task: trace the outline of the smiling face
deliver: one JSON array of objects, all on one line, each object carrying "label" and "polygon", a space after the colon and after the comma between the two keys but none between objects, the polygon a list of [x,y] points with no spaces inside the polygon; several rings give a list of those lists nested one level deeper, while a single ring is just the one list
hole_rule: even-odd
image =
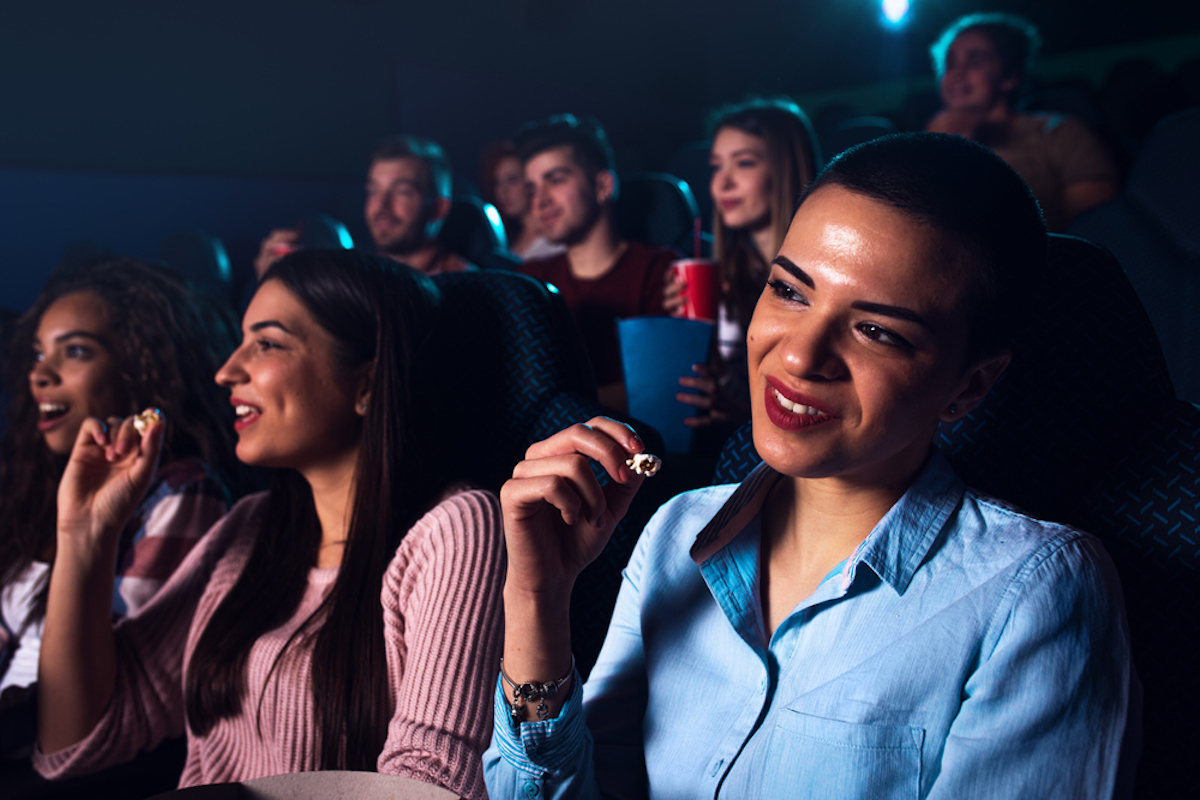
[{"label": "smiling face", "polygon": [[417,158],[378,159],[370,167],[366,189],[365,218],[376,248],[381,253],[402,257],[426,245],[428,224],[435,219],[439,207],[429,185],[430,181],[424,164]]},{"label": "smiling face", "polygon": [[569,144],[539,152],[525,163],[525,176],[531,192],[535,217],[544,235],[551,241],[571,246],[583,240],[601,220],[604,204],[611,198],[613,185],[608,172],[598,173],[592,180],[575,161]]},{"label": "smiling face", "polygon": [[47,307],[39,321],[34,341],[35,363],[29,375],[31,393],[38,406],[38,429],[50,451],[62,455],[70,453],[83,421],[89,417],[107,418],[128,413],[130,409],[118,367],[118,359],[111,347],[107,306],[98,296],[89,292],[76,292],[62,296]]},{"label": "smiling face", "polygon": [[862,484],[894,485],[911,477],[925,460],[937,422],[967,413],[982,397],[1008,361],[1006,353],[978,365],[964,366],[968,300],[965,271],[939,263],[945,256],[935,232],[885,204],[834,185],[821,188],[805,201],[796,214],[755,311],[747,336],[755,448],[779,472],[801,478],[838,477]]},{"label": "smiling face", "polygon": [[1010,96],[1018,87],[1019,79],[1016,75],[1006,75],[1001,55],[989,37],[980,31],[968,29],[957,36],[946,51],[944,72],[940,82],[942,100],[948,109],[983,112],[1007,104]]},{"label": "smiling face", "polygon": [[710,151],[711,180],[710,192],[723,224],[730,229],[760,230],[771,224],[771,172],[766,143],[763,138],[731,127],[719,129],[714,139]]},{"label": "smiling face", "polygon": [[268,280],[259,287],[244,316],[242,343],[216,375],[217,382],[229,389],[237,417],[235,428],[238,434],[237,455],[242,462],[258,466],[294,468],[300,472],[354,464],[361,433],[361,417],[356,409],[366,388],[363,374],[350,374],[336,361],[336,341],[316,321],[294,294],[280,280]]}]

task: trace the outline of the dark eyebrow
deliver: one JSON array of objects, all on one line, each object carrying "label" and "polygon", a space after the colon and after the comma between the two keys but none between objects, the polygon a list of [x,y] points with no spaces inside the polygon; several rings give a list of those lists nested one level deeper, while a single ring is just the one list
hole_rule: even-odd
[{"label": "dark eyebrow", "polygon": [[91,332],[82,330],[75,330],[66,332],[55,337],[54,342],[57,344],[65,341],[69,339],[80,337],[90,339],[103,346],[108,347],[107,343],[103,337]]},{"label": "dark eyebrow", "polygon": [[[917,313],[907,308],[865,301],[856,301],[851,304],[852,308],[897,319],[909,321],[931,330],[929,323]],[[797,265],[785,256],[780,255],[773,260],[772,264],[777,265],[810,288],[816,289],[813,279]]]},{"label": "dark eyebrow", "polygon": [[252,324],[248,330],[252,333],[256,333],[267,328],[276,328],[290,335],[295,336],[295,334],[279,321],[273,320],[266,320]]},{"label": "dark eyebrow", "polygon": [[928,330],[932,330],[926,320],[914,311],[901,307],[863,301],[851,303],[852,308],[888,317],[909,321],[922,326]]},{"label": "dark eyebrow", "polygon": [[815,289],[815,284],[812,278],[797,265],[785,256],[779,254],[772,262],[773,265],[778,265],[798,280],[810,288]]}]

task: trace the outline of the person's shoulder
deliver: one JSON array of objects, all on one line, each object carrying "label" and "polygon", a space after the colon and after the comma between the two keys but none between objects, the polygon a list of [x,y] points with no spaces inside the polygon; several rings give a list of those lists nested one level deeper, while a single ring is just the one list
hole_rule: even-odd
[{"label": "person's shoulder", "polygon": [[384,578],[383,596],[387,605],[401,602],[400,598],[411,596],[413,587],[433,581],[440,584],[448,574],[456,585],[475,583],[499,578],[504,559],[504,543],[500,501],[494,492],[478,489],[464,489],[460,491],[450,490],[408,530],[392,558]]},{"label": "person's shoulder", "polygon": [[539,279],[544,280],[561,271],[567,266],[565,251],[555,255],[539,258],[530,259],[522,262],[518,269],[520,273]]},{"label": "person's shoulder", "polygon": [[1099,540],[1091,534],[1066,524],[1037,518],[1010,503],[977,490],[967,488],[959,514],[959,532],[975,558],[1016,565],[1023,571],[1033,570],[1048,559],[1068,553],[1085,561],[1108,560],[1107,554]]},{"label": "person's shoulder", "polygon": [[672,262],[681,258],[681,254],[673,248],[663,245],[649,244],[632,240],[628,242],[625,257],[636,263],[658,266]]},{"label": "person's shoulder", "polygon": [[500,500],[493,491],[462,487],[451,487],[432,508],[423,514],[407,533],[396,555],[399,560],[436,557],[445,552],[466,548],[490,551],[503,546]]},{"label": "person's shoulder", "polygon": [[1014,124],[1024,131],[1030,134],[1056,138],[1061,137],[1084,136],[1089,137],[1093,135],[1091,129],[1081,120],[1068,114],[1057,112],[1031,112],[1015,115]]}]

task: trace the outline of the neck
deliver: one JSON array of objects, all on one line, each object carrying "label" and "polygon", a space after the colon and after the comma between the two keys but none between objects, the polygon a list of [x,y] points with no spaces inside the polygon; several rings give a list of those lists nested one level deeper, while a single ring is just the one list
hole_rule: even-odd
[{"label": "neck", "polygon": [[322,534],[317,566],[323,568],[340,566],[352,513],[356,466],[359,448],[356,446],[330,462],[301,470],[311,489]]},{"label": "neck", "polygon": [[776,245],[773,225],[769,224],[757,230],[751,231],[751,240],[763,263],[769,266],[776,255]]},{"label": "neck", "polygon": [[619,257],[624,251],[626,243],[620,236],[612,219],[610,211],[606,209],[602,216],[583,239],[568,248],[567,254],[572,276],[584,279],[595,279],[601,277],[612,269]]},{"label": "neck", "polygon": [[509,251],[516,253],[523,253],[538,236],[535,220],[532,209],[532,203],[529,208],[517,219],[515,227],[517,236],[509,242]]},{"label": "neck", "polygon": [[427,273],[436,266],[435,262],[441,252],[436,240],[426,239],[414,250],[404,253],[398,253],[379,251],[380,255],[399,261],[422,273]]}]

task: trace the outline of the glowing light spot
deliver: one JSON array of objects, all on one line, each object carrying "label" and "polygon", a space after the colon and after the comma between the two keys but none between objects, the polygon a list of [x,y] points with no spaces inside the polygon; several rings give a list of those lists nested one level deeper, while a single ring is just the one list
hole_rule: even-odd
[{"label": "glowing light spot", "polygon": [[897,25],[903,21],[907,14],[910,8],[910,4],[908,0],[883,0],[882,5],[882,11],[885,18],[892,24]]}]

